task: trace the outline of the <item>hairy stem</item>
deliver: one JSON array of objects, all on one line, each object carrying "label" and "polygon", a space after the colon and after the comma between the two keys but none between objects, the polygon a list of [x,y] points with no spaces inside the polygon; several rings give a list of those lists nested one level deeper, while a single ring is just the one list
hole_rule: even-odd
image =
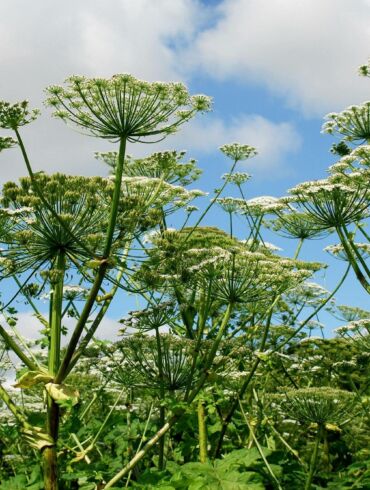
[{"label": "hairy stem", "polygon": [[305,484],[304,490],[311,490],[312,481],[314,476],[316,467],[319,450],[319,447],[322,435],[324,428],[322,425],[319,425],[314,444],[314,447],[312,452],[310,461],[309,470]]},{"label": "hairy stem", "polygon": [[198,420],[198,429],[199,451],[199,460],[202,464],[207,462],[207,434],[206,423],[205,404],[204,400],[199,399],[198,404],[197,410]]},{"label": "hairy stem", "polygon": [[[65,257],[63,252],[60,252],[56,261],[56,268],[58,276],[53,286],[50,315],[50,333],[48,363],[48,369],[50,374],[54,376],[58,373],[60,360],[61,324],[62,320],[63,298],[63,289],[65,269]],[[59,427],[59,406],[48,394],[47,399],[47,432],[53,441],[53,445],[46,447],[43,451],[44,484],[45,490],[58,490],[58,474],[57,451],[57,446]]]}]

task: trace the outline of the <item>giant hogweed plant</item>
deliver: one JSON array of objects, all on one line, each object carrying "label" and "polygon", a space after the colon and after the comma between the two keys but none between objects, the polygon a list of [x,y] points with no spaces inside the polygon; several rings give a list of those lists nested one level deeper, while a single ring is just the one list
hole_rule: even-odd
[{"label": "giant hogweed plant", "polygon": [[[4,232],[2,238],[7,245],[2,260],[5,275],[17,277],[22,272],[32,275],[41,269],[51,289],[50,312],[47,321],[48,351],[47,365],[41,364],[2,328],[1,334],[6,346],[14,352],[28,369],[18,382],[19,386],[27,387],[31,384],[43,382],[47,393],[47,420],[45,429],[31,426],[9,397],[5,390],[1,388],[2,398],[20,423],[33,446],[41,450],[44,461],[44,484],[46,489],[58,489],[57,462],[57,449],[61,400],[69,399],[73,405],[77,395],[64,382],[100,323],[125,271],[125,263],[132,240],[164,219],[161,212],[166,204],[181,205],[189,201],[191,194],[158,178],[124,176],[126,143],[152,139],[159,140],[174,132],[197,113],[209,110],[210,102],[206,96],[191,96],[181,83],[149,83],[140,81],[129,75],[117,75],[108,80],[71,76],[64,86],[54,86],[47,89],[48,97],[46,103],[53,108],[55,116],[84,130],[88,134],[115,142],[120,146],[112,179],[90,179],[35,174],[21,136],[21,128],[37,118],[38,110],[29,110],[27,101],[14,104],[0,102],[0,127],[13,131],[15,138],[6,137],[1,139],[1,150],[18,144],[29,174],[19,186],[10,184],[5,187],[3,196]],[[64,302],[63,291],[65,280],[71,269],[78,280],[89,283],[89,291],[76,319],[76,323],[65,350],[61,355],[61,337]],[[113,288],[107,295],[102,283],[110,278],[113,270],[116,276],[112,282]],[[103,296],[92,324],[88,324],[99,295]],[[78,344],[87,325],[88,330],[79,348]],[[150,212],[155,207],[159,212]]]},{"label": "giant hogweed plant", "polygon": [[[236,143],[222,146],[221,151],[234,162],[229,173],[223,176],[224,183],[192,227],[188,223],[196,210],[191,201],[202,193],[184,189],[200,175],[193,159],[183,164],[184,153],[164,152],[136,160],[126,155],[126,142],[156,141],[169,135],[197,113],[210,109],[209,99],[204,96],[190,97],[182,84],[144,83],[124,74],[108,80],[71,77],[63,87],[49,87],[47,103],[54,108],[55,116],[91,134],[117,143],[119,150],[96,155],[111,167],[109,178],[72,177],[59,174],[50,176],[33,172],[19,129],[39,115],[26,104],[0,103],[0,126],[13,131],[15,136],[0,139],[1,149],[20,147],[29,175],[18,183],[4,185],[0,221],[4,246],[1,257],[2,277],[18,284],[17,296],[26,300],[42,324],[41,353],[29,346],[18,332],[11,299],[4,302],[2,310],[9,328],[0,327],[0,335],[7,350],[12,350],[25,367],[18,375],[17,385],[26,393],[42,389],[47,399],[46,426],[31,424],[26,412],[2,386],[0,396],[19,423],[25,441],[42,453],[45,489],[56,489],[63,475],[58,475],[58,465],[72,451],[71,465],[90,464],[93,458],[100,468],[104,458],[97,446],[124,393],[127,398],[126,458],[103,472],[88,488],[112,488],[121,481],[140,480],[140,465],[147,461],[151,451],[157,445],[157,469],[164,472],[175,432],[192,412],[197,414],[199,460],[204,470],[215,471],[207,462],[220,456],[233,438],[232,422],[238,420],[239,428],[248,434],[248,445],[255,445],[267,472],[264,480],[281,487],[258,439],[263,420],[258,392],[274,391],[271,379],[291,388],[303,388],[315,378],[299,376],[288,355],[307,329],[316,329],[319,310],[333,311],[333,297],[355,263],[352,259],[333,293],[307,280],[323,265],[297,259],[304,241],[336,231],[350,237],[349,225],[356,225],[367,216],[367,189],[355,175],[347,186],[336,179],[308,193],[314,205],[305,201],[299,188],[290,198],[280,200],[267,196],[247,200],[244,186],[250,175],[234,171],[236,164],[257,154],[253,147]],[[118,395],[96,433],[82,441],[68,423],[79,410],[79,393],[73,381],[73,370],[80,372],[89,354],[93,357],[102,388],[112,384]],[[122,319],[124,339],[113,347],[95,340],[95,333],[118,290],[139,295],[146,306]],[[293,259],[280,256],[278,249],[264,239],[265,225],[299,242]],[[210,206],[219,205],[229,216],[229,232],[200,225]],[[132,442],[134,422],[129,407],[136,404],[145,415],[141,435],[135,446]],[[184,225],[177,230],[167,228],[166,216],[183,207],[187,213]],[[76,322],[64,349],[60,346],[66,317]],[[216,435],[207,440],[207,428],[213,407],[218,418]],[[37,299],[46,292],[50,305],[48,319],[40,313]],[[245,221],[243,241],[234,236],[235,214]],[[317,461],[317,449],[307,470],[306,487],[310,488]],[[237,187],[241,198],[220,197],[229,182]],[[251,485],[236,472],[225,481]],[[97,401],[95,396],[82,411],[81,422]],[[259,414],[256,426],[251,418],[256,406]],[[255,488],[262,488],[261,478],[255,479]],[[247,406],[240,403],[246,397]]]},{"label": "giant hogweed plant", "polygon": [[[369,235],[366,229],[368,221],[369,195],[370,135],[370,101],[350,106],[340,113],[331,113],[326,116],[327,120],[323,126],[322,132],[340,137],[340,142],[332,147],[332,152],[340,157],[338,161],[328,168],[329,178],[302,183],[289,190],[289,196],[281,200],[289,205],[288,212],[280,214],[277,226],[287,227],[288,222],[296,220],[299,215],[303,213],[317,232],[336,233],[341,243],[327,247],[328,252],[347,261],[350,265],[363,288],[370,294],[370,272],[368,263],[369,251]],[[368,65],[363,65],[359,70],[361,76],[368,76]]]}]

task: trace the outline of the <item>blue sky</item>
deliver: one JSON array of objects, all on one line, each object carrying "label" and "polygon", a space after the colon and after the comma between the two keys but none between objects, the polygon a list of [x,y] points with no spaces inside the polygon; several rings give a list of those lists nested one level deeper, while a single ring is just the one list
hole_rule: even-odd
[{"label": "blue sky", "polygon": [[[137,145],[129,150],[135,155],[143,155],[157,149],[188,149],[188,157],[195,157],[205,172],[197,186],[209,192],[219,185],[219,177],[228,170],[228,163],[216,148],[222,144],[235,141],[258,147],[260,155],[240,168],[255,176],[246,189],[249,196],[268,195],[281,196],[290,187],[301,181],[325,177],[325,170],[334,160],[329,151],[334,138],[320,134],[323,116],[328,112],[340,110],[352,103],[358,103],[368,98],[369,82],[357,76],[357,67],[368,59],[370,42],[370,0],[364,0],[139,0],[65,0],[62,4],[54,0],[2,0],[0,4],[0,97],[9,100],[29,99],[34,106],[41,106],[44,86],[60,82],[70,74],[79,73],[91,76],[110,76],[115,73],[126,72],[147,80],[183,80],[193,93],[205,93],[214,97],[214,111],[210,114],[201,116],[182,131],[158,146]],[[104,174],[105,169],[93,157],[93,152],[114,148],[110,144],[80,135],[51,118],[46,108],[40,119],[23,132],[35,168],[89,175]],[[303,247],[302,258],[327,261],[331,266],[320,282],[327,287],[333,286],[345,264],[331,260],[320,251],[328,243],[336,243],[333,237],[323,242],[311,242]],[[1,154],[1,181],[15,179],[26,173],[16,150]],[[338,296],[341,302],[366,307],[369,301],[352,277]],[[205,222],[222,227],[227,223],[216,208]],[[273,240],[289,255],[294,245],[277,238]],[[243,235],[241,223],[237,231]]]}]

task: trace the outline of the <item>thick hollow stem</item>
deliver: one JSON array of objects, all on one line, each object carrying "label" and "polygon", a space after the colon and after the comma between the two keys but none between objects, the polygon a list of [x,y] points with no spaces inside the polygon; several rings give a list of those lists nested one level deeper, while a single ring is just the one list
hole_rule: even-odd
[{"label": "thick hollow stem", "polygon": [[347,256],[348,260],[354,271],[356,276],[360,283],[369,294],[370,292],[370,286],[357,263],[356,259],[346,238],[340,228],[337,228],[336,230],[340,239]]},{"label": "thick hollow stem", "polygon": [[322,435],[324,428],[322,425],[319,425],[314,444],[314,447],[311,456],[309,470],[306,481],[305,485],[304,490],[311,490],[311,486],[312,482],[315,472],[317,461],[319,451],[319,447]]},{"label": "thick hollow stem", "polygon": [[197,412],[198,416],[198,429],[199,451],[199,460],[202,464],[207,462],[207,434],[206,423],[205,402],[201,398],[198,402]]},{"label": "thick hollow stem", "polygon": [[304,242],[304,238],[301,238],[298,243],[297,248],[294,255],[293,259],[297,259],[302,247],[302,246]]},{"label": "thick hollow stem", "polygon": [[126,147],[126,138],[121,138],[120,142],[117,165],[116,169],[115,178],[115,183],[112,201],[112,203],[106,239],[103,255],[104,258],[108,258],[109,256],[113,240],[115,226],[117,218],[119,204],[119,200],[121,192],[121,186],[123,171],[125,155]]},{"label": "thick hollow stem", "polygon": [[62,318],[63,291],[65,267],[65,257],[63,253],[59,253],[56,263],[56,268],[58,275],[58,279],[53,287],[51,310],[50,327],[50,347],[48,361],[48,367],[50,374],[55,375],[59,369],[60,359],[61,324]]},{"label": "thick hollow stem", "polygon": [[33,371],[37,370],[37,365],[23,352],[21,348],[17,343],[7,332],[0,324],[0,335],[4,342],[7,347],[16,354],[19,359],[31,370]]},{"label": "thick hollow stem", "polygon": [[[160,335],[158,327],[156,328],[156,337],[158,360],[158,365],[160,388],[160,399],[161,403],[160,410],[159,425],[163,426],[165,422],[165,407],[163,406],[165,395],[164,377],[162,348]],[[164,459],[165,439],[164,435],[159,442],[159,450],[158,469],[163,471],[164,467]]]},{"label": "thick hollow stem", "polygon": [[[57,279],[53,286],[50,314],[50,336],[49,345],[48,368],[50,374],[54,376],[57,374],[60,362],[61,324],[62,320],[63,298],[63,291],[65,268],[65,256],[63,252],[60,252],[56,261]],[[44,485],[46,490],[58,490],[58,480],[57,445],[59,425],[59,407],[53,399],[48,395],[47,398],[47,432],[54,442],[53,446],[46,447],[43,451]]]},{"label": "thick hollow stem", "polygon": [[70,362],[75,352],[76,348],[86,324],[96,299],[98,295],[108,267],[108,259],[113,241],[114,230],[116,223],[118,211],[124,162],[125,158],[126,138],[121,138],[119,152],[118,161],[116,170],[115,185],[112,202],[110,216],[103,257],[90,292],[72,335],[63,360],[56,378],[56,382],[59,383],[64,380],[69,371]]}]

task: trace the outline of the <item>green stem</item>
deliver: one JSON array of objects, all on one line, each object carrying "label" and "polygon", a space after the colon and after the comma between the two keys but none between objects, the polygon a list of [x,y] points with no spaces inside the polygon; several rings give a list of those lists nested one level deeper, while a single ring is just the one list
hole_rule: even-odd
[{"label": "green stem", "polygon": [[234,303],[229,303],[228,305],[221,324],[217,335],[213,342],[212,346],[208,354],[203,366],[202,372],[199,378],[197,386],[193,390],[189,395],[186,400],[189,404],[193,401],[203,386],[209,375],[209,370],[212,364],[220,343],[226,330],[231,315],[234,307]]},{"label": "green stem", "polygon": [[213,206],[217,199],[221,194],[228,183],[237,163],[238,160],[235,160],[233,164],[229,173],[229,175],[222,186],[218,191],[213,199],[212,199],[210,203],[203,212],[197,221],[186,236],[183,242],[184,245],[190,237],[201,222],[208,212],[212,206]]},{"label": "green stem", "polygon": [[[180,415],[176,414],[170,418],[168,422],[162,426],[152,438],[147,442],[143,448],[135,454],[135,455],[124,468],[117,473],[103,488],[104,489],[110,488],[133,469],[141,459],[143,459],[145,456],[151,449],[168,431],[177,421]],[[183,411],[181,411],[182,416]]]},{"label": "green stem", "polygon": [[204,400],[200,399],[199,398],[197,410],[198,418],[198,428],[199,450],[199,460],[202,464],[207,462],[207,434],[206,423],[205,404]]},{"label": "green stem", "polygon": [[297,259],[301,249],[304,242],[304,238],[301,238],[298,243],[297,248],[294,255],[293,259]]},{"label": "green stem", "polygon": [[[50,315],[50,333],[48,363],[48,367],[49,373],[55,376],[58,371],[60,362],[61,336],[61,329],[63,302],[63,291],[65,268],[65,256],[63,252],[60,252],[57,258],[55,267],[58,272],[58,277],[53,287]],[[44,472],[44,484],[45,490],[58,490],[58,474],[57,451],[57,444],[59,428],[59,406],[48,394],[47,399],[47,432],[54,442],[52,446],[47,447],[42,451]]]},{"label": "green stem", "polygon": [[16,342],[7,332],[0,324],[0,335],[6,345],[6,347],[13,351],[22,362],[32,371],[36,371],[39,367],[30,359],[29,359]]},{"label": "green stem", "polygon": [[311,456],[308,476],[307,477],[305,485],[304,490],[311,490],[311,486],[315,471],[316,467],[319,450],[320,441],[321,439],[324,427],[321,425],[319,425],[315,440],[314,447]]},{"label": "green stem", "polygon": [[251,435],[253,441],[256,446],[258,451],[260,454],[269,473],[275,482],[279,490],[283,490],[278,480],[266,458],[262,448],[259,443],[255,434],[254,428],[252,426],[249,422],[247,418],[240,400],[239,401],[239,405],[244,419],[247,425]]},{"label": "green stem", "polygon": [[[158,369],[159,373],[160,393],[160,414],[159,423],[160,427],[164,425],[165,421],[165,408],[163,404],[164,403],[165,393],[164,379],[163,362],[162,349],[160,335],[159,330],[157,327],[155,332],[156,336],[157,349],[158,359]],[[160,471],[164,469],[164,459],[165,439],[164,435],[159,442],[159,453],[158,468]]]},{"label": "green stem", "polygon": [[336,230],[345,251],[347,255],[348,260],[354,271],[356,276],[360,283],[366,291],[370,294],[370,286],[366,280],[366,279],[359,267],[356,261],[356,259],[353,255],[351,248],[348,243],[345,236],[338,227]]},{"label": "green stem", "polygon": [[346,226],[343,223],[343,229],[346,237],[350,246],[355,254],[358,260],[361,264],[367,275],[370,279],[370,271],[365,261],[361,255],[361,254],[353,241],[352,237]]},{"label": "green stem", "polygon": [[56,378],[57,383],[62,382],[70,370],[69,368],[70,362],[75,352],[78,343],[90,314],[92,308],[99,293],[101,285],[105,277],[108,266],[108,259],[111,249],[118,211],[124,162],[125,158],[126,139],[121,137],[117,165],[114,191],[112,201],[110,216],[103,257],[96,275],[89,295],[73,332],[64,357]]},{"label": "green stem", "polygon": [[[221,429],[217,444],[215,450],[215,457],[219,457],[221,453],[223,442],[226,432],[228,426],[238,406],[239,402],[243,397],[261,361],[260,357],[257,357],[249,373],[247,378],[244,382],[239,392],[238,397],[234,399],[228,412],[222,423]],[[274,300],[270,307],[259,349],[261,351],[263,351],[265,347],[267,341],[274,307],[280,298],[279,294]]]},{"label": "green stem", "polygon": [[26,428],[32,428],[31,424],[28,423],[27,419],[24,414],[20,411],[1,384],[0,385],[0,397],[17,420]]},{"label": "green stem", "polygon": [[63,291],[65,268],[65,257],[62,251],[58,256],[56,262],[56,269],[59,275],[57,282],[54,285],[52,296],[50,328],[50,347],[48,361],[48,368],[51,375],[56,375],[59,368],[60,360],[60,351],[61,331],[62,313]]},{"label": "green stem", "polygon": [[119,204],[119,200],[121,192],[121,186],[123,171],[125,157],[126,145],[126,138],[121,138],[120,141],[115,178],[115,183],[112,201],[112,203],[106,239],[103,255],[104,258],[108,258],[109,256],[113,240],[115,226],[117,218]]},{"label": "green stem", "polygon": [[365,231],[363,228],[363,226],[358,226],[359,231],[361,232],[366,239],[370,242],[370,237]]},{"label": "green stem", "polygon": [[306,318],[301,324],[300,327],[295,330],[292,335],[291,335],[281,343],[272,350],[272,353],[279,351],[281,349],[291,341],[306,325],[312,318],[316,316],[319,311],[333,298],[336,293],[340,288],[344,282],[351,268],[351,264],[349,264],[346,269],[342,277],[335,288],[329,296],[323,301],[319,307],[315,309],[313,313]]},{"label": "green stem", "polygon": [[13,278],[17,285],[22,291],[22,293],[25,297],[28,302],[34,311],[36,315],[41,315],[39,311],[36,306],[32,300],[30,296],[23,288],[23,286],[15,275],[14,274]]},{"label": "green stem", "polygon": [[72,357],[67,370],[67,374],[69,374],[78,361],[81,356],[84,352],[87,346],[94,335],[106,313],[117,291],[124,272],[124,268],[121,268],[118,273],[116,277],[116,284],[109,293],[109,297],[105,300],[99,311],[80,344],[78,348],[74,353]]}]

